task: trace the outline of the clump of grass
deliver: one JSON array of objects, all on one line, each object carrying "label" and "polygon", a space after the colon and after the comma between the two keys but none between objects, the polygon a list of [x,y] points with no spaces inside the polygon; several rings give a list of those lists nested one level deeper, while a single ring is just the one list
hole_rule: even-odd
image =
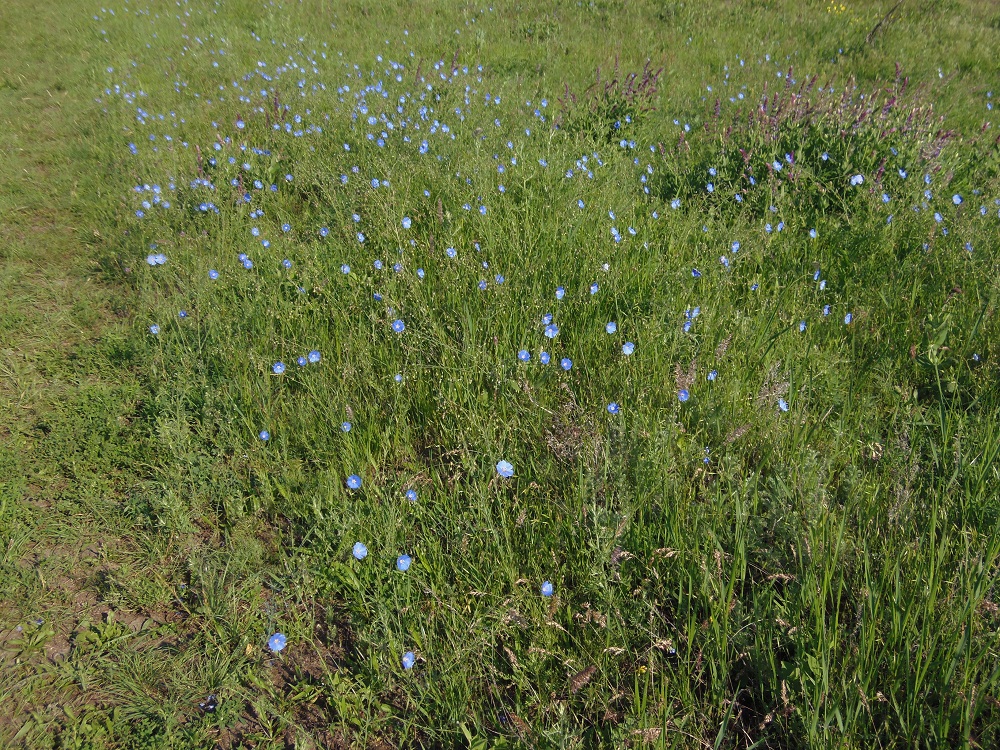
[{"label": "clump of grass", "polygon": [[610,75],[602,79],[601,68],[597,68],[595,80],[579,97],[571,91],[569,83],[565,83],[563,95],[559,99],[559,113],[554,122],[555,126],[569,135],[586,137],[600,143],[614,143],[635,129],[656,107],[659,79],[663,71],[662,67],[654,70],[651,62],[647,61],[641,71],[622,72],[616,56]]},{"label": "clump of grass", "polygon": [[[713,184],[713,209],[733,213],[747,209],[739,203],[747,199],[758,212],[768,209],[778,181],[795,186],[781,196],[794,203],[795,213],[810,221],[828,217],[858,220],[874,203],[866,199],[869,193],[897,195],[902,186],[907,197],[917,191],[898,180],[914,177],[910,185],[917,185],[925,173],[937,177],[961,162],[958,154],[948,160],[945,150],[957,133],[944,127],[944,118],[936,112],[927,95],[913,90],[898,65],[893,81],[864,89],[851,79],[841,86],[831,80],[820,86],[816,74],[793,86],[793,68],[789,68],[782,88],[745,100],[738,111],[722,115],[719,99],[705,118],[704,134],[680,134],[676,142],[661,143],[659,147],[667,157],[654,185],[658,195],[665,200],[704,195],[707,183]],[[753,189],[757,184],[776,185],[770,192]],[[856,185],[847,178],[856,176],[863,180]]]}]

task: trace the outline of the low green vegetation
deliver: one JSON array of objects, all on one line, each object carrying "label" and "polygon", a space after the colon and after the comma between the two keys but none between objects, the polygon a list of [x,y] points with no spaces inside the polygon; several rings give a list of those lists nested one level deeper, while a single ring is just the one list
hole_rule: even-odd
[{"label": "low green vegetation", "polygon": [[75,0],[55,9],[14,2],[0,20],[0,94],[4,160],[0,169],[0,400],[0,745],[31,748],[341,747],[984,748],[1000,744],[1000,403],[997,318],[1000,167],[995,124],[1000,17],[984,3],[548,2],[533,5],[151,2],[100,8]]}]

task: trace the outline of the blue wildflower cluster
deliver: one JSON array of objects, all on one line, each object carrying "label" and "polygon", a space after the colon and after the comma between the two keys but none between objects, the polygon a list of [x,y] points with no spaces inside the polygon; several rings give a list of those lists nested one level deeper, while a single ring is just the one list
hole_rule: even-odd
[{"label": "blue wildflower cluster", "polygon": [[[619,538],[629,519],[613,504],[640,491],[608,477],[625,461],[654,465],[666,454],[700,503],[737,453],[751,423],[728,425],[737,413],[789,435],[803,423],[819,424],[842,404],[826,402],[818,381],[839,376],[846,360],[888,342],[868,338],[880,326],[844,256],[863,256],[865,270],[921,244],[918,259],[940,253],[942,267],[977,262],[971,230],[1000,217],[986,196],[928,166],[927,149],[908,146],[887,124],[885,141],[839,138],[815,143],[769,138],[694,143],[707,116],[665,117],[663,134],[640,130],[632,113],[614,115],[607,132],[585,145],[570,139],[555,110],[558,92],[516,99],[459,53],[422,59],[400,33],[368,59],[352,61],[328,42],[264,40],[248,32],[259,59],[234,59],[222,38],[202,43],[209,85],[196,92],[177,72],[171,91],[188,101],[184,115],[149,97],[130,74],[105,82],[100,104],[127,112],[130,128],[119,148],[139,176],[125,197],[125,225],[152,302],[140,334],[157,356],[187,358],[199,376],[216,366],[223,383],[203,415],[226,409],[218,455],[245,457],[260,493],[287,499],[302,486],[317,548],[332,550],[330,581],[361,598],[385,591],[411,598],[399,618],[379,624],[391,642],[418,638],[419,590],[435,598],[427,549],[460,550],[495,532],[494,518],[511,516],[528,539],[555,516],[604,525],[587,544],[604,555],[591,579],[566,573],[556,551],[525,563],[524,577],[505,568],[503,612],[482,614],[483,621],[519,624],[532,607],[551,626],[562,597],[628,579],[638,592],[650,577],[628,577]],[[748,110],[758,118],[787,116],[774,97],[737,80],[747,60],[737,55],[705,90],[718,118]],[[490,499],[490,512],[465,517],[460,543],[428,543],[438,505],[467,503],[467,497]],[[536,496],[557,505],[568,487],[584,487],[587,509],[531,513]],[[435,655],[425,648],[393,651],[392,664],[416,678]],[[648,627],[652,649],[677,654],[658,630],[686,628],[660,607]],[[876,217],[882,245],[851,242],[853,216]],[[790,87],[799,84],[789,63],[768,57],[759,64]],[[860,91],[851,89],[838,124],[869,110]],[[275,631],[266,642],[274,656],[289,647],[285,634]],[[384,533],[371,519],[375,508],[393,507]],[[587,606],[570,624],[602,622]],[[369,599],[353,614],[371,618]],[[757,364],[767,373],[750,386]],[[823,207],[804,214],[799,201]],[[170,299],[169,325],[160,301]],[[842,97],[831,85],[819,95]]]}]

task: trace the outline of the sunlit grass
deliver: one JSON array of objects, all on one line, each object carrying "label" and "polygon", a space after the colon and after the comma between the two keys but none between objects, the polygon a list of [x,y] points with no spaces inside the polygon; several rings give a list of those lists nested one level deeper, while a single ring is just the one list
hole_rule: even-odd
[{"label": "sunlit grass", "polygon": [[[890,6],[861,19],[862,7],[758,3],[742,8],[610,3],[493,10],[420,4],[413,17],[383,8],[190,5],[83,15],[77,34],[89,39],[86,148],[107,166],[79,214],[104,278],[124,295],[127,318],[105,330],[86,367],[108,387],[76,392],[47,430],[40,466],[70,480],[65,502],[120,541],[120,552],[80,587],[94,592],[89,619],[25,625],[16,647],[49,702],[68,696],[85,707],[58,720],[60,742],[92,746],[279,746],[296,737],[321,746],[986,747],[997,741],[998,609],[996,317],[997,155],[986,95],[998,33],[980,8],[907,10],[868,43],[864,38]],[[27,538],[6,531],[15,612],[44,611],[45,590],[20,573]],[[607,82],[617,54],[620,73],[664,66],[654,87],[589,89],[599,65]],[[22,719],[20,741],[40,746],[49,718]],[[45,646],[66,633],[66,658],[44,663]],[[960,60],[944,55],[952,39],[962,40]],[[266,646],[274,632],[288,639],[279,653]],[[108,471],[112,484],[75,480]],[[4,504],[6,530],[23,521]],[[10,452],[28,466],[27,441]],[[26,682],[3,687],[24,698]]]}]

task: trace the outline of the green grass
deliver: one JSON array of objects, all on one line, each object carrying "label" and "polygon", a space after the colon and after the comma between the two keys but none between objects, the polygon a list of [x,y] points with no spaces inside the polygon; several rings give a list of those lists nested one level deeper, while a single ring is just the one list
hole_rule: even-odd
[{"label": "green grass", "polygon": [[[362,3],[196,3],[102,8],[79,2],[41,9],[16,2],[0,21],[0,94],[4,160],[0,166],[0,399],[0,744],[18,747],[564,747],[743,748],[994,747],[1000,740],[1000,545],[997,234],[1000,160],[987,95],[1000,73],[1000,16],[978,2],[905,3],[873,36],[868,34],[893,4],[613,2],[477,6],[422,2],[395,9]],[[393,97],[367,96],[372,112],[393,115],[399,94],[424,90],[430,118],[378,148],[350,111],[374,69]],[[613,88],[591,108],[595,70],[607,81],[617,59],[621,72],[662,68],[650,111]],[[276,101],[324,133],[275,133]],[[145,209],[133,186],[156,183],[172,207]],[[230,180],[280,185],[244,204]],[[433,63],[454,60],[471,71],[446,83]],[[265,641],[280,630],[290,645],[273,655]],[[561,328],[554,340],[542,335],[547,312]],[[322,359],[301,369],[294,359],[314,349]],[[390,60],[404,62],[401,83],[384,71]],[[514,478],[496,476],[499,459],[513,463]],[[394,570],[400,553],[414,557],[406,574]],[[363,562],[350,555],[357,540],[370,550]],[[436,117],[455,135],[428,132]],[[545,123],[531,114],[546,96]]]}]

